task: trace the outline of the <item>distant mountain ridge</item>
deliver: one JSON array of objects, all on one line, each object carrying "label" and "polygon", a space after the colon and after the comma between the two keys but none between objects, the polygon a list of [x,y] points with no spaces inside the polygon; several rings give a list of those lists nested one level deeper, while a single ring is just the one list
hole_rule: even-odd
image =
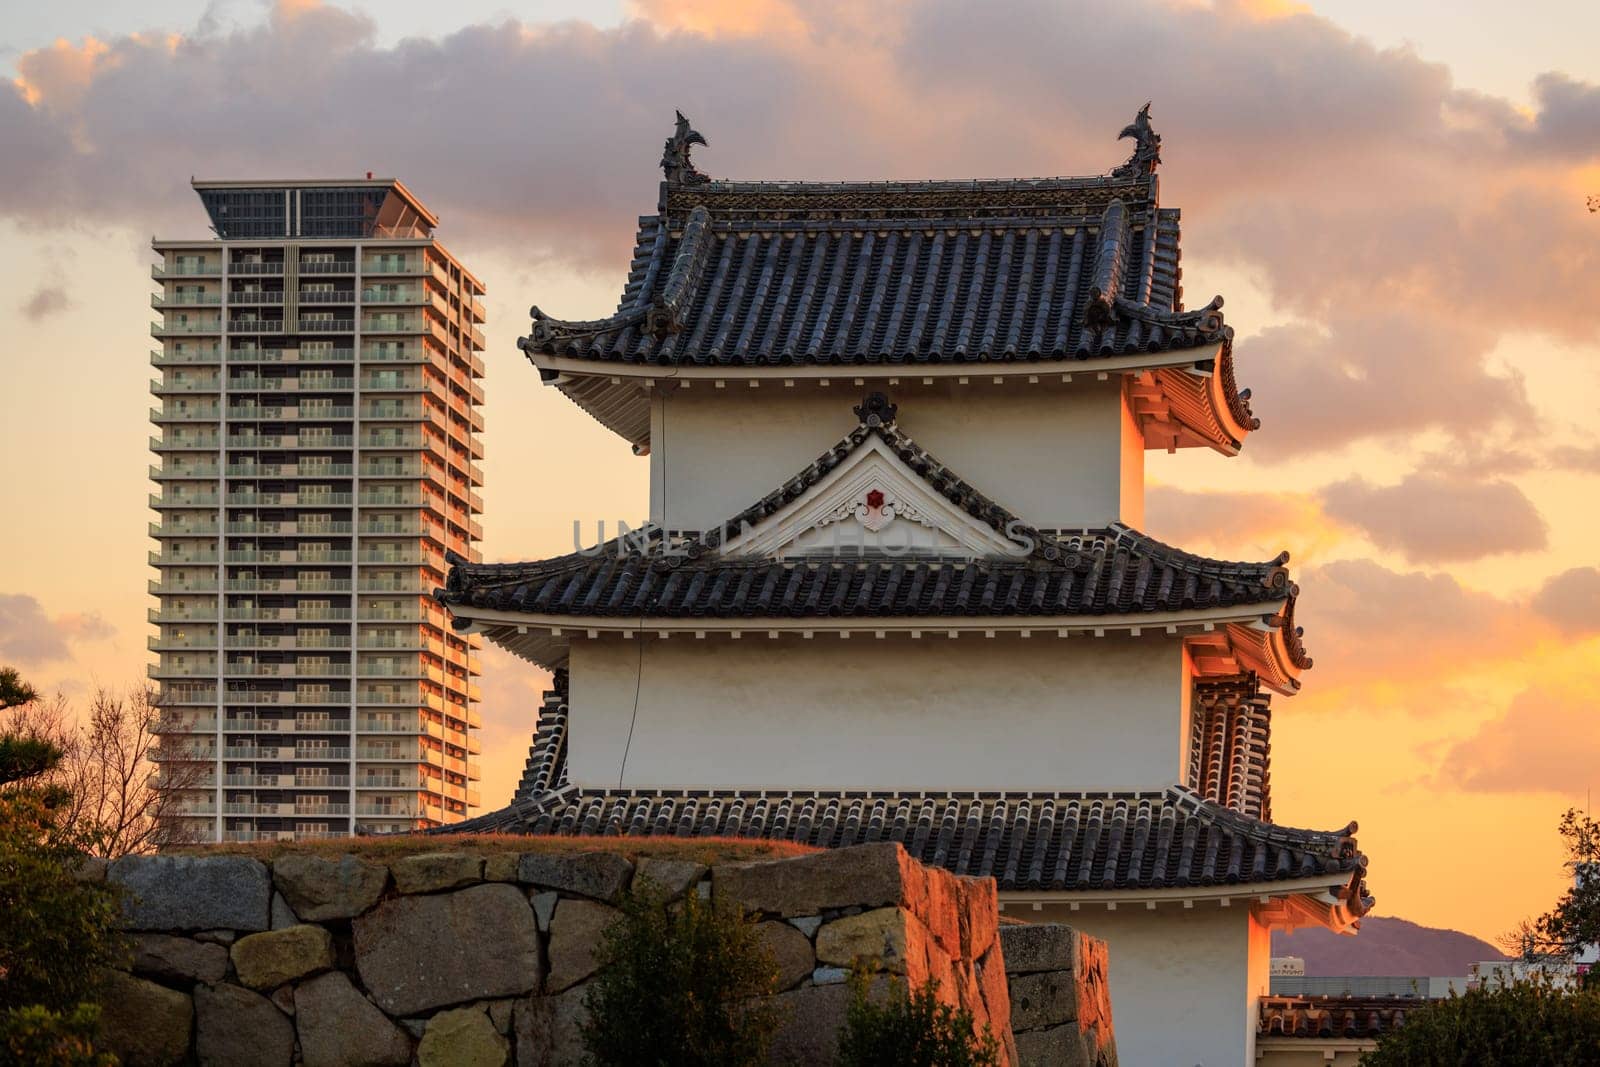
[{"label": "distant mountain ridge", "polygon": [[1471,963],[1508,958],[1488,942],[1456,930],[1429,928],[1397,917],[1364,917],[1359,933],[1354,936],[1337,935],[1323,928],[1308,928],[1289,933],[1275,932],[1272,936],[1272,956],[1301,956],[1305,961],[1307,977],[1393,976],[1408,977],[1465,977]]}]

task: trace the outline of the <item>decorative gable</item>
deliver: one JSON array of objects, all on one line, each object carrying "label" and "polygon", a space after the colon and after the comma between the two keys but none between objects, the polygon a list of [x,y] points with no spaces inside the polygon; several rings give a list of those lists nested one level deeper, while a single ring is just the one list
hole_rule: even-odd
[{"label": "decorative gable", "polygon": [[1020,536],[1014,539],[956,506],[920,476],[878,435],[868,434],[850,454],[793,500],[752,526],[727,530],[720,552],[725,556],[762,558],[911,555],[962,558],[1019,558],[1028,554],[1033,544]]}]

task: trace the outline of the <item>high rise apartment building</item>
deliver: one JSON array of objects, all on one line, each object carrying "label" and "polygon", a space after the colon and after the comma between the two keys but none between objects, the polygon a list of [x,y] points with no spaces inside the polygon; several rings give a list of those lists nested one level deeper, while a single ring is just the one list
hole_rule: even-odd
[{"label": "high rise apartment building", "polygon": [[195,182],[215,238],[155,241],[154,395],[156,541],[151,675],[160,683],[162,774],[186,786],[183,814],[206,839],[240,841],[407,831],[463,818],[477,796],[477,638],[457,634],[430,593],[444,582],[446,551],[479,560],[483,285],[431,235],[438,220],[397,179],[366,180]]}]

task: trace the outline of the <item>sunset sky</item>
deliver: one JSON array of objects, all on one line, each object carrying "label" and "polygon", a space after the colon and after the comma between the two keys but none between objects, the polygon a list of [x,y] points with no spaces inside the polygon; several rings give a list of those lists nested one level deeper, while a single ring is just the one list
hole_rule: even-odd
[{"label": "sunset sky", "polygon": [[[8,12],[0,28],[0,304],[6,417],[0,424],[9,517],[0,533],[0,661],[69,696],[140,679],[147,661],[148,437],[150,238],[206,235],[189,178],[399,176],[442,218],[438,236],[487,283],[485,558],[535,558],[569,549],[574,521],[637,519],[646,511],[646,460],[547,388],[514,347],[531,303],[567,319],[609,313],[623,282],[636,215],[654,210],[661,144],[679,107],[710,140],[695,162],[713,176],[764,179],[1007,177],[1104,172],[1128,155],[1114,136],[1148,98],[1163,142],[1162,203],[1184,209],[1184,289],[1191,305],[1224,293],[1240,374],[1263,425],[1236,460],[1201,451],[1149,455],[1149,533],[1208,555],[1262,560],[1288,548],[1314,666],[1299,697],[1276,700],[1272,781],[1276,821],[1328,829],[1358,819],[1380,913],[1493,937],[1552,903],[1564,884],[1556,819],[1600,786],[1600,570],[1596,570],[1600,491],[1600,219],[1585,202],[1600,186],[1600,5],[1350,2],[852,2],[763,0],[503,3],[61,2]],[[484,657],[484,800],[498,807],[520,773],[544,675],[493,651]]]}]

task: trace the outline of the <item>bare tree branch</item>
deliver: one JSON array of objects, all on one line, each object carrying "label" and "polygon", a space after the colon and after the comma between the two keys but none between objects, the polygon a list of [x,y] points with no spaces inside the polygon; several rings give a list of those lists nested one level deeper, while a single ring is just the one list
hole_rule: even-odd
[{"label": "bare tree branch", "polygon": [[102,688],[91,697],[86,718],[75,722],[71,706],[63,697],[33,702],[14,712],[17,732],[51,742],[62,750],[63,758],[43,784],[60,786],[70,799],[58,814],[64,824],[87,833],[106,857],[152,852],[166,846],[197,841],[202,834],[194,820],[181,817],[186,793],[200,787],[211,765],[184,757],[193,754],[174,739],[157,734],[160,711],[155,693],[142,685],[120,692]]}]

